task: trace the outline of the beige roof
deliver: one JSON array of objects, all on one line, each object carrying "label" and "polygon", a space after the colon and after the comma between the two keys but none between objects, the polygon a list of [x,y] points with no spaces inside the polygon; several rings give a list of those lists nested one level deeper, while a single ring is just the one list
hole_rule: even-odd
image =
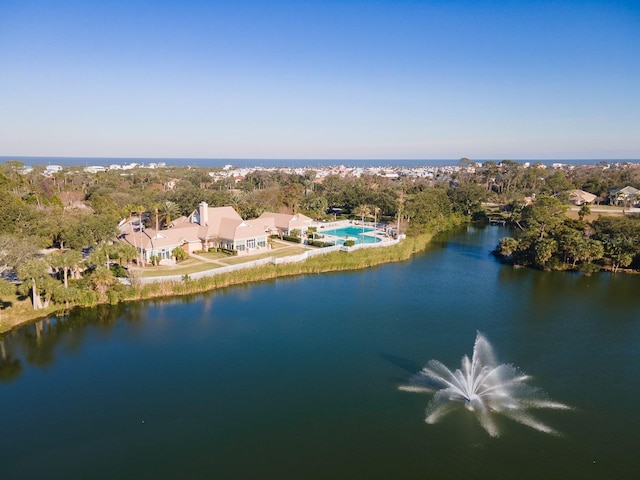
[{"label": "beige roof", "polygon": [[160,248],[175,247],[187,243],[201,243],[197,235],[199,226],[196,224],[191,224],[191,228],[186,227],[157,231],[151,228],[146,229],[141,233],[136,231],[132,233],[130,229],[123,232],[121,239],[134,246],[141,247],[146,250],[154,248]]},{"label": "beige roof", "polygon": [[[240,220],[243,218],[237,213],[233,207],[229,206],[224,206],[222,207],[207,207],[207,211],[208,223],[210,224],[222,218],[230,218]],[[194,210],[189,217],[189,221],[202,224],[203,223],[200,218],[200,208]]]},{"label": "beige roof", "polygon": [[205,240],[210,240],[216,238],[234,241],[262,237],[276,229],[274,218],[268,217],[245,221],[232,207],[207,207],[207,225],[199,225],[200,215],[199,209],[195,210],[189,217],[181,217],[172,222],[172,228],[165,230],[157,231],[151,228],[146,229],[141,233],[133,230],[130,224],[122,225],[121,230],[121,239],[132,245],[144,248],[145,250],[178,246],[184,243],[200,243]]},{"label": "beige roof", "polygon": [[177,228],[188,227],[190,223],[187,217],[185,216],[180,216],[180,217],[176,219],[171,222],[171,228]]},{"label": "beige roof", "polygon": [[[246,220],[244,223],[249,227],[246,231],[242,231],[244,235],[248,232],[261,232],[262,235],[267,234],[273,231],[276,231],[276,227],[274,221],[269,219],[259,219]],[[259,233],[255,233],[255,237],[259,235]]]},{"label": "beige roof", "polygon": [[210,222],[214,218],[231,218],[235,219],[242,220],[242,217],[237,213],[233,207],[229,206],[225,206],[221,207],[208,207],[208,216]]},{"label": "beige roof", "polygon": [[294,215],[269,212],[265,212],[257,219],[273,219],[275,226],[281,229],[291,229],[295,228],[308,227],[313,221],[311,218],[299,213]]},{"label": "beige roof", "polygon": [[581,202],[590,203],[594,201],[597,197],[597,196],[588,192],[578,189],[574,189],[569,192],[569,196],[571,200],[576,200]]},{"label": "beige roof", "polygon": [[640,190],[637,189],[631,186],[627,186],[622,188],[612,190],[609,195],[625,195],[627,196],[640,195]]},{"label": "beige roof", "polygon": [[226,219],[231,219],[238,222],[242,221],[242,217],[237,213],[233,207],[229,206],[222,207],[207,207],[207,221],[204,223],[200,217],[200,209],[195,209],[188,218],[188,221],[200,226],[199,237],[203,239],[220,236],[221,222]]},{"label": "beige roof", "polygon": [[233,240],[241,240],[249,238],[254,238],[266,235],[270,230],[275,229],[273,225],[266,224],[263,220],[256,219],[243,221],[243,220],[238,221],[233,219],[222,219],[220,225],[219,235],[221,238]]}]

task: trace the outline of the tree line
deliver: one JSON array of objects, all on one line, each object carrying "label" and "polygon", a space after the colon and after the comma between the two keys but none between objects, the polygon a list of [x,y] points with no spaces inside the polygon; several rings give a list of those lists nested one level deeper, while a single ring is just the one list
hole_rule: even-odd
[{"label": "tree line", "polygon": [[517,265],[529,266],[549,270],[579,270],[586,273],[594,272],[606,268],[616,273],[621,268],[640,266],[640,215],[600,216],[591,222],[584,221],[590,209],[584,206],[580,211],[578,220],[566,217],[567,205],[556,198],[548,196],[542,196],[519,211],[512,210],[511,221],[520,228],[516,231],[516,235],[502,238],[495,251],[498,256]]},{"label": "tree line", "polygon": [[[245,218],[255,218],[265,211],[305,214],[317,220],[332,219],[336,216],[387,223],[409,236],[441,230],[463,219],[482,219],[485,215],[483,202],[508,205],[510,220],[524,229],[518,236],[501,244],[499,251],[503,257],[513,262],[545,268],[588,268],[606,260],[616,269],[633,265],[637,255],[634,239],[634,218],[615,220],[602,219],[588,226],[562,219],[569,188],[584,188],[605,200],[609,188],[626,185],[640,186],[637,170],[600,165],[569,170],[546,170],[536,167],[526,168],[515,162],[486,162],[481,168],[462,158],[459,169],[438,171],[432,176],[391,178],[367,174],[358,177],[331,175],[321,178],[311,169],[302,174],[271,170],[256,170],[239,179],[230,177],[214,180],[207,169],[176,167],[88,173],[78,168],[43,176],[44,166],[25,173],[20,162],[10,161],[0,165],[0,272],[20,281],[17,294],[31,298],[35,309],[52,303],[58,305],[89,305],[107,301],[115,303],[125,296],[124,286],[114,278],[118,268],[141,263],[136,248],[114,241],[118,234],[118,223],[124,219],[141,218],[146,227],[168,228],[176,218],[191,213],[202,200],[213,206],[231,205]],[[2,280],[0,296],[16,294],[15,285]],[[521,201],[524,195],[537,195],[536,208],[523,207]],[[539,210],[549,210],[550,219],[540,220]],[[56,250],[44,256],[45,249]]]},{"label": "tree line", "polygon": [[0,296],[17,295],[31,299],[34,310],[52,305],[90,305],[106,302],[116,303],[126,297],[126,288],[115,277],[121,267],[143,265],[137,249],[125,243],[114,241],[118,234],[118,224],[124,219],[141,219],[145,226],[159,229],[168,228],[177,217],[191,213],[202,200],[213,206],[231,205],[245,218],[257,217],[264,211],[306,214],[318,220],[335,218],[327,211],[331,207],[340,209],[342,218],[356,218],[388,222],[412,236],[428,230],[445,228],[446,220],[460,210],[446,182],[430,183],[415,181],[392,182],[380,177],[348,178],[329,176],[318,182],[313,171],[303,175],[256,171],[237,182],[214,181],[205,169],[176,168],[161,170],[136,169],[124,175],[120,172],[88,173],[76,170],[73,174],[59,172],[45,178],[39,170],[23,174],[19,162],[6,162],[0,169],[0,274],[20,282],[18,287],[4,279],[0,281]]}]

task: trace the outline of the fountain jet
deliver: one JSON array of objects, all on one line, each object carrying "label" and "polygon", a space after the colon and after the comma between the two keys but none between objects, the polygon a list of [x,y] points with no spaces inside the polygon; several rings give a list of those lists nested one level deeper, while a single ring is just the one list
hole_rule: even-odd
[{"label": "fountain jet", "polygon": [[500,434],[495,418],[496,415],[502,415],[524,425],[546,433],[557,434],[555,430],[536,419],[529,411],[537,409],[570,409],[565,405],[548,399],[542,390],[524,383],[531,378],[521,373],[513,365],[497,363],[491,345],[479,331],[476,337],[472,358],[463,355],[461,367],[453,372],[437,360],[432,360],[417,374],[412,377],[409,385],[399,386],[400,390],[412,392],[435,393],[426,410],[425,423],[434,424],[461,405],[475,414],[479,422],[489,435],[497,438]]}]

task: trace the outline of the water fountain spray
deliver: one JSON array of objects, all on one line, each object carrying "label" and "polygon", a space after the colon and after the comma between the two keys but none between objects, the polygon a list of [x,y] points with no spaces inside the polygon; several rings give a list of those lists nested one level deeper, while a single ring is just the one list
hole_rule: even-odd
[{"label": "water fountain spray", "polygon": [[437,360],[432,360],[417,374],[411,378],[409,385],[399,386],[400,390],[414,392],[435,393],[426,410],[425,423],[434,424],[461,405],[475,414],[479,422],[490,436],[499,437],[500,433],[494,417],[500,415],[545,433],[558,434],[555,430],[538,420],[531,414],[531,410],[540,409],[570,409],[567,405],[549,400],[543,391],[524,383],[532,378],[521,373],[513,365],[497,363],[491,345],[479,331],[476,337],[472,358],[463,355],[461,368],[453,372]]}]

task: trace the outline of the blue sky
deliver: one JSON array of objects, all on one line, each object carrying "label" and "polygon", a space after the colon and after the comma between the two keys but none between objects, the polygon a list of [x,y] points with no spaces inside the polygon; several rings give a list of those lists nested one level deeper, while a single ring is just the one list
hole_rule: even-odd
[{"label": "blue sky", "polygon": [[246,158],[273,158],[498,159],[640,158],[640,6],[638,2],[353,0],[298,1],[136,1],[0,0],[0,155]]}]

